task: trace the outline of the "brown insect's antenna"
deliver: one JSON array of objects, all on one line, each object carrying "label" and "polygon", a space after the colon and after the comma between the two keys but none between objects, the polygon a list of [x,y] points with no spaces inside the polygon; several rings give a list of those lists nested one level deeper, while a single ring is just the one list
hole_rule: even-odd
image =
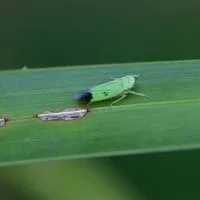
[{"label": "brown insect's antenna", "polygon": [[9,119],[8,117],[8,121],[12,121],[23,120],[35,118],[34,114],[33,116],[28,116],[20,117],[11,118]]}]

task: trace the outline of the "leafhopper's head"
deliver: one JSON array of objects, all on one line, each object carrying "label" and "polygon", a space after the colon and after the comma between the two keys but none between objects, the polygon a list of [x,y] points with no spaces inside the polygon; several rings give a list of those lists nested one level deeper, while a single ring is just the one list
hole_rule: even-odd
[{"label": "leafhopper's head", "polygon": [[140,75],[131,75],[131,77],[130,75],[133,86],[135,85],[136,81],[136,79],[140,77]]},{"label": "leafhopper's head", "polygon": [[79,91],[76,93],[74,99],[75,97],[75,101],[76,100],[80,103],[89,103],[90,102],[92,98],[92,94],[90,90],[88,89],[84,90]]}]

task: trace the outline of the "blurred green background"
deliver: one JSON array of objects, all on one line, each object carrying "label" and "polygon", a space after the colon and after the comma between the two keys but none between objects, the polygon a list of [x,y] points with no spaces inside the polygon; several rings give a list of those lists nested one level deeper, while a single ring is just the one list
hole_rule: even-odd
[{"label": "blurred green background", "polygon": [[15,2],[14,0],[4,1],[0,1],[0,63],[1,69],[14,68],[19,68],[26,64],[29,67],[41,67],[63,65],[74,65],[125,62],[184,59],[199,58],[200,53],[199,44],[200,27],[199,22],[200,14],[199,10],[200,6],[198,1],[192,0],[153,0],[149,1],[141,0],[126,0],[122,1],[108,0],[95,1],[89,0],[59,0],[55,1],[43,0],[28,1],[22,0]]},{"label": "blurred green background", "polygon": [[[51,1],[43,0],[27,1],[23,0],[17,1],[0,1],[0,69],[18,69],[25,65],[29,67],[46,67],[66,65],[79,65],[128,62],[187,59],[200,58],[200,28],[199,24],[200,14],[199,10],[200,6],[199,1],[189,0],[182,1],[178,0],[155,0],[149,1],[139,0],[111,1],[73,0],[63,0]],[[19,166],[1,167],[0,172],[0,197],[5,200],[16,199],[58,199],[91,199],[96,200],[103,199],[107,200],[130,199],[140,200],[147,199],[172,200],[199,199],[200,195],[198,186],[199,180],[199,169],[200,165],[199,158],[200,152],[196,150],[191,151],[130,156],[74,161],[66,161],[32,164]]]}]

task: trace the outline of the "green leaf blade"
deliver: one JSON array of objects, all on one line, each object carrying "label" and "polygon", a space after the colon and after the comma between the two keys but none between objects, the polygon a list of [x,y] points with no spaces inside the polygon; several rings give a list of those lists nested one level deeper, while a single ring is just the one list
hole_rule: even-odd
[{"label": "green leaf blade", "polygon": [[[103,102],[93,106],[94,110],[85,118],[72,122],[44,122],[36,120],[25,120],[9,122],[5,127],[0,129],[0,164],[6,163],[27,162],[32,160],[61,159],[124,154],[131,153],[139,153],[199,147],[200,141],[200,137],[199,133],[200,127],[199,121],[200,99],[199,84],[200,86],[200,61],[181,61],[177,62],[150,63],[136,64],[108,65],[96,67],[82,67],[32,70],[25,72],[0,72],[0,79],[1,91],[0,95],[1,101],[0,112],[15,117],[26,116],[47,110],[61,110],[68,107],[74,107],[78,105],[72,100],[73,92],[104,82],[108,80],[104,73],[117,77],[129,74],[134,74],[139,73],[143,76],[138,80],[137,91],[144,93],[152,97],[151,99],[147,99],[131,95],[126,99],[115,106],[109,107],[110,101]],[[9,84],[6,85],[7,80]]]}]

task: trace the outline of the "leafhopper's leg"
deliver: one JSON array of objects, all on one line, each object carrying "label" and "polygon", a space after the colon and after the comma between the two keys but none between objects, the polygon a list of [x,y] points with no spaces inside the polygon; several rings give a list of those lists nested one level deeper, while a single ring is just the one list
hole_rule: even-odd
[{"label": "leafhopper's leg", "polygon": [[106,74],[106,75],[110,80],[114,80],[117,79]]},{"label": "leafhopper's leg", "polygon": [[137,93],[133,91],[127,91],[126,94],[130,93],[131,94],[137,95],[138,96],[142,96],[148,98],[149,98],[151,97],[141,93]]},{"label": "leafhopper's leg", "polygon": [[132,77],[137,78],[141,77],[140,76],[140,74],[134,74],[136,75],[132,75]]},{"label": "leafhopper's leg", "polygon": [[114,103],[115,104],[120,101],[126,97],[126,96],[125,92],[121,97],[111,103],[111,107]]},{"label": "leafhopper's leg", "polygon": [[91,102],[89,102],[85,105],[89,106],[93,103]]}]

